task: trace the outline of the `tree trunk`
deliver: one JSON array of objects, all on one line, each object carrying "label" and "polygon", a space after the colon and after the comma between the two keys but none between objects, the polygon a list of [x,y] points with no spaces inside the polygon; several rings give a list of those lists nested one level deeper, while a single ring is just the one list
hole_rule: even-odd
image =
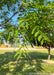
[{"label": "tree trunk", "polygon": [[48,60],[50,60],[50,46],[48,49]]}]

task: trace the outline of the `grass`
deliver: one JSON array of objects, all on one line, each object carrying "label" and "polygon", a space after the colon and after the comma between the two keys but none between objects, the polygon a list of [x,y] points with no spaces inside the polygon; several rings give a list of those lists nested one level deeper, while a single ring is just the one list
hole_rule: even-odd
[{"label": "grass", "polygon": [[[11,50],[3,50],[5,51],[1,50],[0,51],[0,75],[38,75],[36,73],[49,73],[46,75],[51,75],[49,74],[54,72],[54,64],[50,64],[42,62],[43,58],[44,60],[47,59],[48,55],[48,51],[46,50],[29,50],[28,52],[31,58],[30,59],[27,55],[26,59],[25,56],[24,58],[22,54],[22,58],[20,58],[17,62],[15,58],[14,60],[14,56],[16,52],[17,51]],[[51,52],[51,60],[54,60],[54,52],[52,49]],[[44,74],[42,74],[42,75],[43,75]]]}]

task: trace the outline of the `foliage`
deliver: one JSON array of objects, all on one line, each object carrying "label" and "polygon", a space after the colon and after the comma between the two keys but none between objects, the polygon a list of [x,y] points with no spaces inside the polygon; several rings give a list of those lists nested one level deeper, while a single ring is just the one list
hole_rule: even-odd
[{"label": "foliage", "polygon": [[[11,43],[17,42],[20,43],[21,38],[22,40],[22,45],[25,46],[29,44],[31,44],[31,46],[36,45],[38,45],[38,43],[43,46],[48,47],[46,48],[50,47],[54,47],[54,1],[40,0],[28,0],[30,1],[26,0],[1,0],[0,5],[0,12],[1,16],[0,17],[1,22],[0,25],[1,28],[5,30],[0,33],[0,37],[4,38],[5,40],[10,42]],[[14,17],[14,20],[13,18],[17,13],[17,18],[16,21]],[[18,24],[16,23],[17,21],[18,23]],[[14,23],[15,22],[15,25]]]},{"label": "foliage", "polygon": [[40,41],[40,45],[42,45],[46,44],[45,47],[48,46],[46,47],[52,46],[50,47],[54,47],[53,43],[54,45],[54,17],[53,19],[54,10],[53,12],[54,2],[48,2],[48,0],[45,4],[44,0],[41,2],[40,1],[34,2],[34,1],[30,3],[29,2],[23,3],[28,6],[26,7],[25,5],[25,9],[27,9],[27,12],[25,12],[24,16],[20,18],[19,24],[22,30],[23,29],[25,32],[25,36],[27,40],[31,43],[34,43],[32,41],[35,39],[36,44],[38,39],[39,43]]}]

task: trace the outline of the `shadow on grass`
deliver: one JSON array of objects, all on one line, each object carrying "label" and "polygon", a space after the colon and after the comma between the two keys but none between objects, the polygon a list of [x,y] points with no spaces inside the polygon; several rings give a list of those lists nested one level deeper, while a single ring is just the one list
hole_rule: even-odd
[{"label": "shadow on grass", "polygon": [[[35,72],[33,73],[40,72],[44,70],[41,63],[42,63],[42,59],[47,59],[48,55],[47,53],[33,52],[29,52],[29,56],[30,54],[31,58],[26,57],[25,59],[22,55],[22,60],[20,57],[20,60],[16,61],[16,59],[14,59],[14,56],[16,52],[7,52],[3,54],[0,54],[0,75],[28,75],[28,73],[32,73]],[[54,61],[54,56],[52,55],[51,54],[51,59],[53,59]],[[34,74],[34,75],[35,75],[36,74]]]},{"label": "shadow on grass", "polygon": [[[35,59],[48,59],[48,53],[44,53],[38,52],[31,52],[29,53],[32,58]],[[54,55],[51,54],[50,57],[51,60],[54,60]]]}]

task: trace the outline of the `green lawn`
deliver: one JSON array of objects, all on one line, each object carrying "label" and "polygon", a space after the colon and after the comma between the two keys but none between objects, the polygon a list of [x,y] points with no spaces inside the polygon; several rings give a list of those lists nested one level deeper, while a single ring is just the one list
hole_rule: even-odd
[{"label": "green lawn", "polygon": [[[46,50],[31,50],[33,51],[29,50],[28,52],[31,58],[30,58],[27,56],[26,58],[22,56],[17,62],[15,58],[14,60],[14,56],[16,52],[13,50],[14,51],[9,50],[11,51],[6,51],[0,50],[0,75],[38,75],[36,73],[49,73],[47,75],[51,75],[49,74],[54,72],[54,64],[50,64],[42,62],[43,59],[47,59],[48,55],[48,51]],[[54,52],[52,49],[51,52],[51,60],[54,60]],[[47,74],[44,74],[45,75]],[[42,74],[41,74],[41,75],[42,75]]]}]

